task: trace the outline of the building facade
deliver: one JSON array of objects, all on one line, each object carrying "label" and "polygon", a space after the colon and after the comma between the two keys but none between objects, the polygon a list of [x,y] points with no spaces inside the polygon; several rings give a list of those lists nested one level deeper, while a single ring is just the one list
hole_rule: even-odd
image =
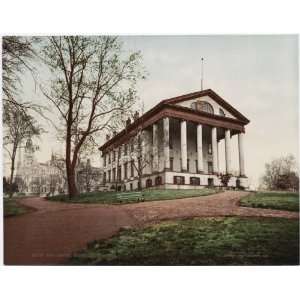
[{"label": "building facade", "polygon": [[[221,154],[218,149],[220,140],[225,140],[225,153],[224,153],[226,169],[225,173],[230,175],[228,186],[235,187],[248,188],[248,182],[245,172],[244,143],[245,127],[250,121],[213,91],[209,89],[161,101],[160,103],[140,117],[136,116],[134,122],[128,121],[125,129],[107,140],[100,148],[102,155],[104,171],[103,180],[108,189],[127,190],[135,190],[140,186],[144,188],[163,188],[188,189],[193,188],[197,189],[209,186],[222,186],[220,175],[219,161]],[[237,173],[232,170],[232,138],[238,134],[238,153],[239,169]]]},{"label": "building facade", "polygon": [[17,183],[19,192],[28,195],[32,194],[39,195],[45,195],[49,194],[53,195],[67,192],[67,186],[64,169],[64,161],[56,158],[54,154],[52,154],[50,160],[44,163],[41,163],[36,160],[35,153],[35,148],[31,139],[29,138],[26,142],[24,148],[19,148],[19,155],[16,172],[15,181]]},{"label": "building facade", "polygon": [[[35,147],[34,147],[31,139],[27,139],[22,155],[20,148],[15,179],[19,192],[28,195],[32,194],[39,195],[49,195],[64,194],[68,193],[68,188],[66,174],[65,161],[52,154],[50,160],[44,163],[38,162],[35,157]],[[102,182],[102,170],[103,169],[91,166],[90,160],[85,161],[78,161],[76,172],[76,182],[78,190],[81,193],[94,191],[100,189]]]},{"label": "building facade", "polygon": [[82,193],[96,191],[101,190],[103,186],[102,185],[103,180],[102,177],[102,169],[97,167],[93,167],[91,164],[90,159],[87,159],[85,162],[81,161],[78,163],[76,175],[77,179],[76,182],[79,193]]}]

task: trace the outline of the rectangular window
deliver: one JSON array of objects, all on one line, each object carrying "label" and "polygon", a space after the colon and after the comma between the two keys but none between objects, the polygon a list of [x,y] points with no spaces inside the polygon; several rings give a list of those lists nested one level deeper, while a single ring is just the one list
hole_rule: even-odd
[{"label": "rectangular window", "polygon": [[127,161],[124,165],[124,179],[127,179],[128,175],[128,165]]},{"label": "rectangular window", "polygon": [[194,186],[199,185],[200,185],[200,178],[194,177],[190,177],[190,185],[196,185]]},{"label": "rectangular window", "polygon": [[111,162],[111,151],[108,155],[109,159],[109,165]]},{"label": "rectangular window", "polygon": [[197,174],[198,171],[198,160],[195,160],[195,168]]},{"label": "rectangular window", "polygon": [[111,170],[109,170],[108,173],[108,182],[111,182]]},{"label": "rectangular window", "polygon": [[174,183],[174,184],[181,185],[185,184],[185,177],[183,176],[175,176],[173,177]]},{"label": "rectangular window", "polygon": [[133,189],[133,185],[134,184],[130,183],[130,188],[131,192]]},{"label": "rectangular window", "polygon": [[142,139],[140,134],[138,137],[137,147],[138,149],[136,150],[140,153],[142,150],[142,145],[143,147],[142,143]]},{"label": "rectangular window", "polygon": [[208,162],[208,174],[212,174],[213,172],[213,166],[212,162]]},{"label": "rectangular window", "polygon": [[106,167],[106,154],[104,154],[103,157],[103,166]]},{"label": "rectangular window", "polygon": [[117,181],[116,180],[116,168],[113,168],[112,179],[113,182]]},{"label": "rectangular window", "polygon": [[127,155],[128,151],[128,146],[126,143],[124,146],[124,155]]},{"label": "rectangular window", "polygon": [[169,148],[172,149],[173,149],[173,137],[171,133],[169,136]]},{"label": "rectangular window", "polygon": [[116,159],[116,152],[117,151],[113,150],[113,163]]},{"label": "rectangular window", "polygon": [[103,175],[103,184],[106,184],[106,172],[104,172]]},{"label": "rectangular window", "polygon": [[131,169],[130,167],[131,171],[131,177],[134,177],[134,161],[132,160],[130,165]]},{"label": "rectangular window", "polygon": [[190,162],[189,164],[190,160],[188,158],[187,160],[187,172],[189,172],[190,166]]},{"label": "rectangular window", "polygon": [[212,144],[208,144],[208,154],[212,154]]},{"label": "rectangular window", "polygon": [[121,182],[121,166],[118,166],[117,177],[117,181],[120,182]]},{"label": "rectangular window", "polygon": [[172,156],[170,159],[170,170],[173,171],[174,169],[174,164],[173,166],[174,160],[174,159]]},{"label": "rectangular window", "polygon": [[131,149],[131,152],[134,152],[134,142],[133,139],[130,145]]},{"label": "rectangular window", "polygon": [[118,149],[118,159],[122,158],[121,157],[121,145]]}]

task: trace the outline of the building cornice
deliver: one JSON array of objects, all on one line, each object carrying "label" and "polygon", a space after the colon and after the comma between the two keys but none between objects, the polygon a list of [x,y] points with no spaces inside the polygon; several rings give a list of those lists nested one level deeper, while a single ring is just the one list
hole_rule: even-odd
[{"label": "building cornice", "polygon": [[[164,100],[147,112],[109,140],[98,149],[102,151],[110,150],[123,144],[131,138],[136,134],[138,130],[144,129],[148,127],[154,123],[165,117],[176,118],[176,119],[185,120],[206,125],[223,128],[234,130],[240,132],[245,132],[244,125],[249,124],[249,120],[240,119],[236,119],[218,115],[212,114],[207,113],[202,111],[197,111],[190,108],[185,107],[175,104],[179,102],[178,100],[176,103],[170,103],[169,100]],[[191,98],[192,100],[195,96]]]}]

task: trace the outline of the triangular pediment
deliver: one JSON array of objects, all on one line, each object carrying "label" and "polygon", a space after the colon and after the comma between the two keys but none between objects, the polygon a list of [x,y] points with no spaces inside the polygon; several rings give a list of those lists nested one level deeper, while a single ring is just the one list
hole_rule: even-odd
[{"label": "triangular pediment", "polygon": [[202,111],[225,117],[226,117],[243,121],[247,123],[250,121],[227,102],[214,92],[210,89],[201,91],[169,99],[162,101],[168,104],[180,106],[199,111]]},{"label": "triangular pediment", "polygon": [[202,111],[216,115],[218,115],[232,118],[236,119],[236,117],[232,114],[223,106],[222,106],[209,96],[202,96],[197,98],[184,101],[177,103],[177,105],[193,109],[193,110]]}]

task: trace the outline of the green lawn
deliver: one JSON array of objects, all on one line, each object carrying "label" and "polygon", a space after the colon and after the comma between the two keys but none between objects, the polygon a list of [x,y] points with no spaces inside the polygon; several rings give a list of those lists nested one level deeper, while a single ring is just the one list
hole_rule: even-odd
[{"label": "green lawn", "polygon": [[26,213],[30,211],[30,209],[17,203],[15,198],[11,198],[13,199],[5,199],[3,200],[4,206],[4,217],[7,217],[20,215]]},{"label": "green lawn", "polygon": [[245,206],[259,208],[266,208],[284,210],[295,211],[299,211],[299,194],[293,193],[284,192],[280,193],[274,192],[258,192],[249,195],[242,199],[241,198],[240,205]]},{"label": "green lawn", "polygon": [[[77,203],[90,203],[113,204],[135,203],[140,201],[135,198],[130,198],[127,200],[122,200],[122,203],[117,199],[118,192],[92,192],[88,193],[81,194],[75,198],[70,200],[67,195],[59,195],[51,197],[48,197],[48,200],[55,201],[59,201]],[[205,188],[198,190],[193,189],[187,190],[143,190],[144,201],[165,200],[183,198],[201,196],[209,195],[217,192],[217,190],[211,189],[206,189]]]},{"label": "green lawn", "polygon": [[228,217],[226,218],[200,218],[162,223],[142,229],[129,229],[123,230],[117,235],[107,240],[91,242],[86,250],[73,254],[69,264],[76,265],[295,265],[299,264],[299,220],[292,220],[280,218],[248,218]]}]

